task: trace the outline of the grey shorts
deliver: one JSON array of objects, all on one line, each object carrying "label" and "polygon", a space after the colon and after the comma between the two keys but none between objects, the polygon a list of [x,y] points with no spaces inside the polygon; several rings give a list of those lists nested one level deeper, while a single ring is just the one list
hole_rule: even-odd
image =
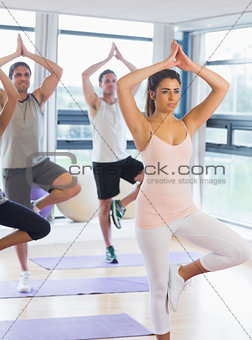
[{"label": "grey shorts", "polygon": [[[4,190],[6,197],[13,201],[23,205],[30,208],[31,206],[30,202],[30,198],[31,188],[32,184],[41,188],[48,192],[50,192],[53,188],[52,184],[54,180],[58,178],[62,174],[67,172],[67,170],[53,162],[51,162],[49,158],[48,158],[43,161],[30,169],[23,168],[11,169],[2,169],[2,173]],[[27,170],[29,175],[29,180],[27,180]]]}]

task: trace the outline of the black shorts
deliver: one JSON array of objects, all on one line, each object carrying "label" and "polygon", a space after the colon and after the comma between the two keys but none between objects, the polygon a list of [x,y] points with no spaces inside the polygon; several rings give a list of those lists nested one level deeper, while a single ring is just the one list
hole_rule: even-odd
[{"label": "black shorts", "polygon": [[125,159],[115,162],[103,163],[97,162],[93,162],[93,172],[96,183],[98,198],[102,200],[112,198],[117,195],[118,195],[120,191],[119,186],[120,182],[120,178],[122,178],[133,185],[135,182],[134,178],[143,171],[143,164],[139,161],[130,156]]}]

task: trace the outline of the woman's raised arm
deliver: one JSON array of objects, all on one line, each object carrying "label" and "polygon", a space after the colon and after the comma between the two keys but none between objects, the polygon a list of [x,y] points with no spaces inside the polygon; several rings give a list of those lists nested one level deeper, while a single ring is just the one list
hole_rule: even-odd
[{"label": "woman's raised arm", "polygon": [[178,45],[176,41],[173,41],[171,45],[171,52],[170,56],[163,61],[155,64],[132,72],[119,79],[117,83],[117,93],[120,106],[123,115],[127,125],[132,134],[137,148],[140,152],[144,148],[150,138],[150,128],[148,124],[147,120],[138,108],[136,104],[132,90],[136,85],[153,74],[162,70],[172,68],[176,65],[176,61],[174,61],[178,48]]},{"label": "woman's raised arm", "polygon": [[226,80],[216,73],[210,70],[195,63],[186,56],[178,44],[178,51],[176,57],[177,67],[185,71],[190,71],[196,74],[208,83],[212,90],[205,100],[203,101],[189,112],[186,115],[183,119],[187,126],[189,130],[192,137],[197,130],[206,122],[219,106],[223,100],[229,88],[229,84]]}]

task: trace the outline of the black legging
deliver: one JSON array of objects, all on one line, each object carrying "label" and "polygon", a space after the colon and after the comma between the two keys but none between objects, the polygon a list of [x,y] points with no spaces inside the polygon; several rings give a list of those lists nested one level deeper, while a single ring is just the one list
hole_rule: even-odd
[{"label": "black legging", "polygon": [[9,200],[4,203],[0,205],[0,225],[2,225],[18,229],[27,232],[33,240],[37,240],[44,237],[49,234],[50,230],[50,223],[46,220],[31,210],[19,204]]}]

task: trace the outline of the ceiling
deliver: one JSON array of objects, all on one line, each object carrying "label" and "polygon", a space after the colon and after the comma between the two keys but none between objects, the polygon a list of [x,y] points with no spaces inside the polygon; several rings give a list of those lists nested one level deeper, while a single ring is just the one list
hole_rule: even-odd
[{"label": "ceiling", "polygon": [[[128,20],[158,23],[163,23],[175,25],[187,30],[203,29],[209,27],[219,27],[227,25],[233,25],[240,16],[239,25],[252,25],[252,2],[249,0],[213,0],[209,1],[199,0],[103,0],[47,0],[40,1],[30,0],[4,0],[0,2],[0,7],[4,7],[4,5],[10,9],[20,9],[65,14],[82,15],[86,16]],[[241,15],[246,8],[246,13]]]}]

